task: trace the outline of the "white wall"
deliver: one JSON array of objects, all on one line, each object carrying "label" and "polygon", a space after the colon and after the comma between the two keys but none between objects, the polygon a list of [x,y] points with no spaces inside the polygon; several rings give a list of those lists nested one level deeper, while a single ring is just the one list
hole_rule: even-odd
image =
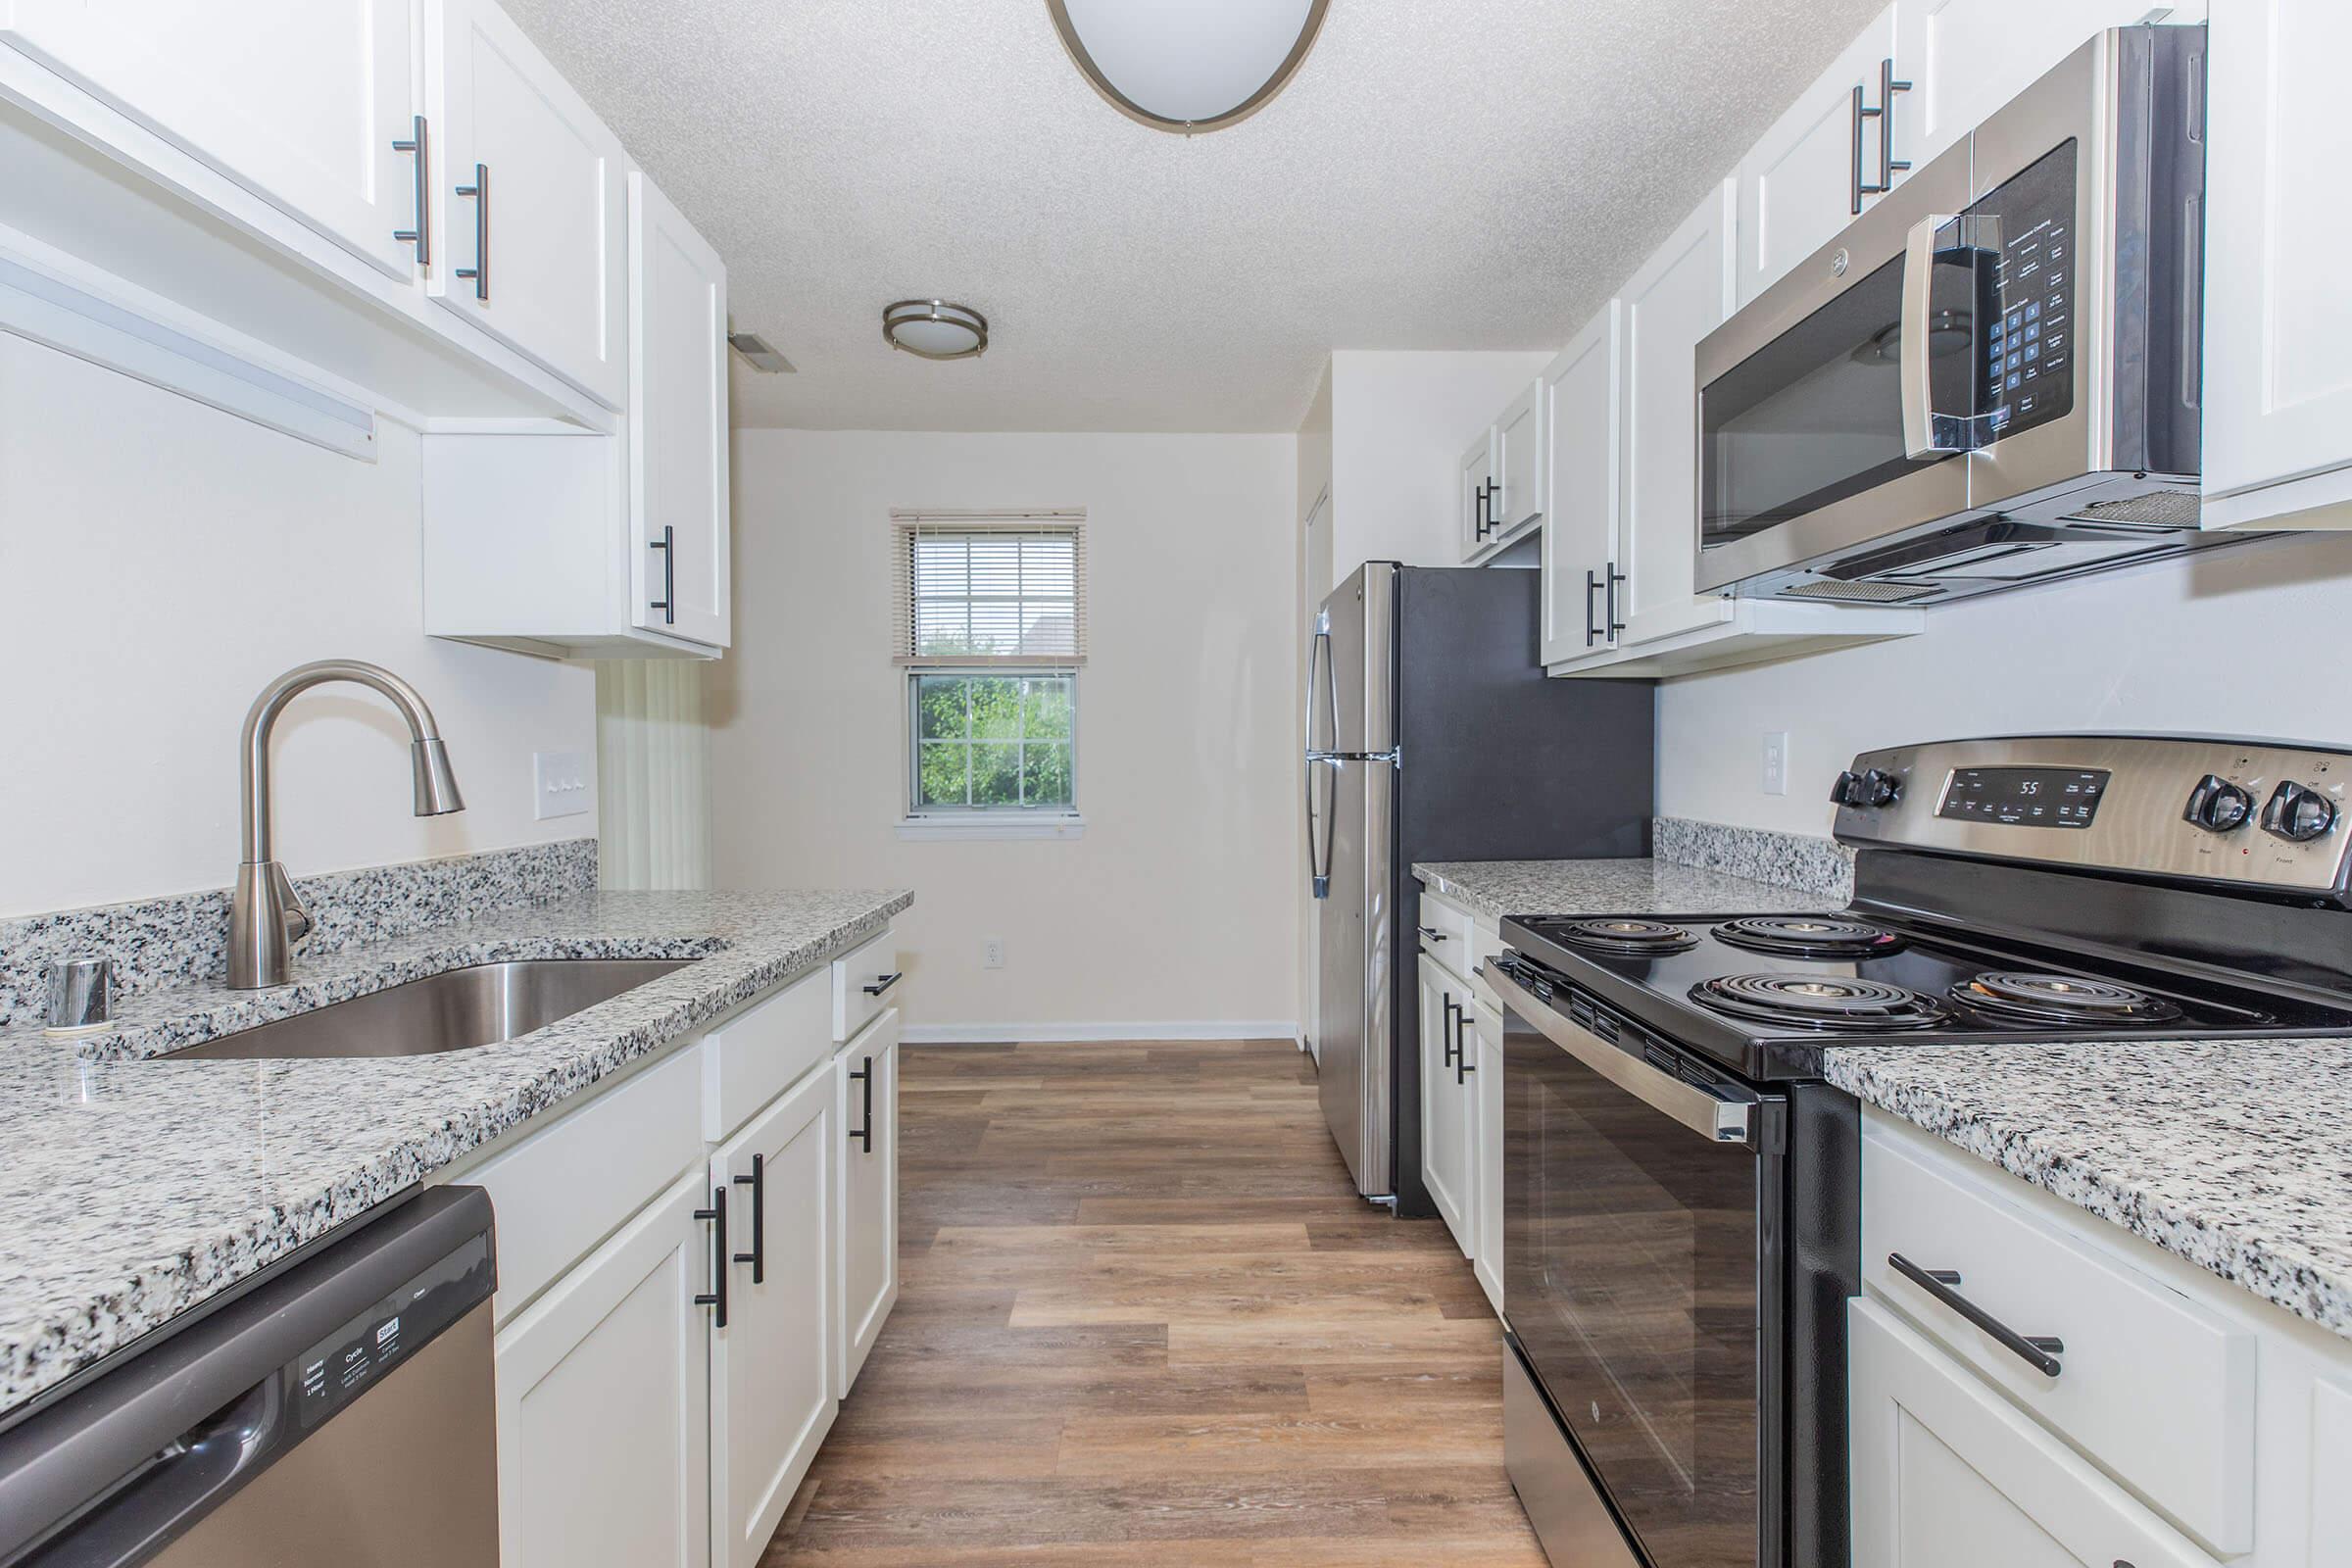
[{"label": "white wall", "polygon": [[[1166,1023],[1286,1033],[1297,1015],[1293,870],[1297,860],[1295,440],[1287,436],[974,434],[742,430],[734,438],[736,650],[709,672],[714,879],[718,886],[911,886],[918,901],[900,925],[911,1025],[986,1031],[1001,1025],[1107,1026],[1131,1035]],[[1091,657],[1080,678],[1078,791],[1087,833],[1077,842],[902,843],[892,830],[906,808],[904,673],[890,662],[890,508],[1087,508]],[[981,967],[983,941],[1004,939],[1005,967]]]},{"label": "white wall", "polygon": [[419,629],[418,438],[398,425],[380,424],[377,464],[345,459],[6,334],[0,334],[0,575],[9,603],[0,622],[0,661],[9,680],[7,765],[0,768],[0,820],[9,824],[0,916],[225,886],[238,860],[238,734],[260,687],[289,666],[318,658],[354,657],[383,663],[418,686],[443,729],[469,809],[444,819],[412,817],[406,727],[380,699],[355,689],[328,689],[297,699],[278,724],[275,760],[277,854],[299,874],[595,834],[594,814],[532,821],[531,751],[596,748],[591,670],[427,640]]},{"label": "white wall", "polygon": [[[1460,555],[1455,486],[1460,457],[1477,435],[1551,361],[1551,352],[1340,351],[1332,356],[1330,423],[1331,486],[1334,508],[1332,582],[1344,578],[1368,559],[1398,560],[1410,564],[1456,565]],[[1313,596],[1317,603],[1332,584],[1326,581]]]},{"label": "white wall", "polygon": [[[1830,781],[1859,751],[1924,740],[2026,732],[2109,730],[2221,734],[2352,744],[2352,691],[2343,679],[2346,591],[2352,583],[2352,536],[2318,534],[2258,542],[2188,560],[1977,600],[1928,612],[1928,630],[1913,638],[1666,683],[1658,699],[1659,810],[1666,814],[1817,834],[1830,830]],[[1773,798],[1760,792],[1761,736],[1783,728],[1790,734],[1788,794]]]}]

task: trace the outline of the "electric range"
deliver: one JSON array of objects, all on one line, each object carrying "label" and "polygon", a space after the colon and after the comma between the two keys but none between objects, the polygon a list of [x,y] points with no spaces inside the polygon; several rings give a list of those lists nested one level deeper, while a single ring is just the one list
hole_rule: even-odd
[{"label": "electric range", "polygon": [[1553,1561],[1583,1568],[1835,1568],[1847,1562],[1844,1307],[1860,1287],[1859,1105],[1820,1079],[1824,1050],[2352,1035],[2352,833],[2345,820],[2352,750],[2162,737],[2046,736],[1937,743],[1863,755],[1835,784],[1837,838],[1855,849],[1855,895],[1835,913],[1517,915],[1501,922],[1503,950],[1484,970],[1503,1011],[1506,1461]]}]

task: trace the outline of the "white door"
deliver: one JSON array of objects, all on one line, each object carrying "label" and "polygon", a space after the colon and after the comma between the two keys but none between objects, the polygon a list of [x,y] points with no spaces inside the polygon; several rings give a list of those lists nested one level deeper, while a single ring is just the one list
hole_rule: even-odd
[{"label": "white door", "polygon": [[416,227],[418,153],[394,147],[414,134],[416,66],[421,0],[254,0],[229,8],[168,0],[18,0],[0,7],[0,35],[317,230],[395,276],[408,277],[418,260],[416,242],[395,239],[395,232]]},{"label": "white door", "polygon": [[627,397],[626,230],[623,174],[627,160],[615,137],[492,0],[428,0],[429,99],[435,104],[437,252],[429,287],[444,303],[609,406],[619,410]]},{"label": "white door", "polygon": [[725,269],[718,256],[641,172],[627,174],[629,202],[630,514],[637,528],[633,551],[634,625],[722,648],[730,639],[727,317]]},{"label": "white door", "polygon": [[2209,1558],[2075,1452],[1874,1301],[1849,1301],[1849,1403],[1854,1561],[1884,1568],[2216,1568]]},{"label": "white door", "polygon": [[834,1163],[835,1102],[831,1073],[817,1069],[777,1099],[711,1157],[710,1182],[727,1193],[728,1255],[727,1324],[711,1331],[710,1408],[713,1459],[709,1504],[716,1568],[751,1568],[760,1558],[837,1413],[832,1378],[835,1318]]},{"label": "white door", "polygon": [[847,1396],[898,1297],[898,1077],[900,1015],[895,1007],[879,1018],[835,1058],[834,1074],[840,1130],[833,1142],[841,1171],[840,1275],[843,1298],[836,1395]]},{"label": "white door", "polygon": [[708,1568],[710,1561],[710,1315],[696,1299],[713,1285],[712,1229],[698,1215],[711,1196],[698,1166],[502,1330],[496,1341],[500,1559],[505,1568]]},{"label": "white door", "polygon": [[2345,200],[2346,171],[2352,169],[2352,122],[2339,99],[2344,64],[2352,58],[2352,8],[2337,0],[2237,0],[2218,10],[2211,36],[2203,459],[2205,491],[2220,495],[2352,465],[2352,290],[2345,285],[2341,259],[2352,254],[2352,205]]},{"label": "white door", "polygon": [[1543,524],[1541,659],[1547,665],[1604,651],[1615,643],[1608,612],[1618,535],[1621,445],[1619,428],[1620,305],[1612,300],[1568,345],[1544,373],[1549,496]]},{"label": "white door", "polygon": [[1544,389],[1540,377],[1501,414],[1494,429],[1495,489],[1490,512],[1489,544],[1539,521],[1545,510],[1544,463],[1543,457]]},{"label": "white door", "polygon": [[1730,238],[1733,225],[1733,186],[1727,180],[1691,213],[1623,290],[1624,372],[1622,385],[1624,507],[1620,542],[1622,642],[1637,644],[1718,623],[1732,613],[1727,597],[1693,595],[1697,540],[1695,346],[1725,318],[1731,304]]},{"label": "white door", "polygon": [[[2202,22],[2207,8],[2202,0],[2178,0],[2162,6],[2139,0],[1897,0],[1898,72],[1914,85],[1898,102],[1898,148],[1907,134],[1917,133],[1910,155],[1919,166],[1942,152],[2100,30],[2141,22],[2156,12],[2173,24]],[[2330,8],[2330,0],[2315,0],[2317,9]]]},{"label": "white door", "polygon": [[[1877,195],[1878,185],[1899,183],[1904,172],[1889,166],[1911,161],[1904,114],[1909,94],[1896,91],[1893,116],[1883,115],[1887,71],[1895,61],[1895,10],[1891,6],[1873,21],[1748,152],[1738,167],[1737,302],[1743,306],[1845,227]],[[1856,114],[1855,90],[1860,89],[1863,114]]]},{"label": "white door", "polygon": [[1478,552],[1492,534],[1491,511],[1494,470],[1493,431],[1490,426],[1464,453],[1458,465],[1457,489],[1460,553],[1464,561]]},{"label": "white door", "polygon": [[1503,1311],[1503,1145],[1502,1018],[1499,1010],[1482,998],[1475,1004],[1472,1042],[1472,1153],[1476,1243],[1472,1251],[1476,1274],[1498,1315]]},{"label": "white door", "polygon": [[1469,1184],[1467,1094],[1457,1080],[1455,1057],[1461,1014],[1472,1003],[1464,988],[1427,955],[1419,957],[1422,1178],[1434,1203],[1466,1257],[1471,1251],[1472,1238]]}]

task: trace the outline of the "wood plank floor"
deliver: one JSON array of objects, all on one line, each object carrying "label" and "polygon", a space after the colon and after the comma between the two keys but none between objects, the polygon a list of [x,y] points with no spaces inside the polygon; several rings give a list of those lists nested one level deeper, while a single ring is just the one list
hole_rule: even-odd
[{"label": "wood plank floor", "polygon": [[761,1566],[998,1564],[1451,1565],[1455,1568],[1543,1568],[1544,1560],[1502,1469],[1498,1327],[1468,1266],[1439,1221],[1395,1221],[1357,1199],[1320,1118],[1309,1061],[1287,1042],[904,1048],[902,1074],[902,1298]]}]

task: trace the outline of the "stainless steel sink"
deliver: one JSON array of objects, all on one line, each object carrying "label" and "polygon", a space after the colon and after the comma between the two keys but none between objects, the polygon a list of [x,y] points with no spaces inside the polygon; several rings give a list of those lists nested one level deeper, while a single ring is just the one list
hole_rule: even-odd
[{"label": "stainless steel sink", "polygon": [[263,1059],[422,1055],[466,1049],[518,1037],[684,966],[692,959],[557,959],[493,963],[451,970],[204,1042],[171,1054],[171,1059],[209,1058]]}]

